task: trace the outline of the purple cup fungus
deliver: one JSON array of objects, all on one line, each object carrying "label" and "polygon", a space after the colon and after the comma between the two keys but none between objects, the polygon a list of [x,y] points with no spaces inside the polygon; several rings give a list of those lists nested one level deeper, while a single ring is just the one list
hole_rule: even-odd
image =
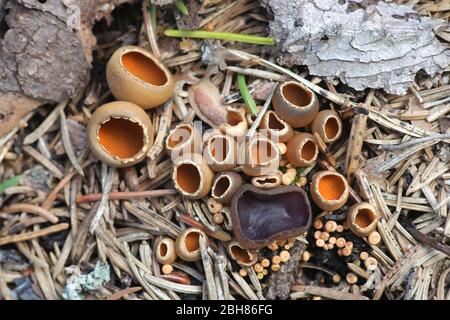
[{"label": "purple cup fungus", "polygon": [[269,175],[275,173],[278,168],[280,160],[280,151],[276,143],[266,136],[262,134],[255,134],[251,139],[242,144],[241,143],[240,151],[244,156],[244,163],[242,167],[242,171],[249,176],[256,176]]},{"label": "purple cup fungus", "polygon": [[227,171],[232,169],[236,167],[237,159],[237,144],[235,138],[231,136],[221,133],[213,134],[206,138],[203,148],[203,156],[209,166],[213,170],[217,172]]},{"label": "purple cup fungus", "polygon": [[286,155],[290,163],[298,167],[306,167],[311,165],[317,160],[318,154],[318,149],[315,138],[311,134],[307,133],[298,133],[288,142],[286,148],[287,148]]},{"label": "purple cup fungus", "polygon": [[249,250],[241,247],[241,245],[236,241],[231,241],[226,244],[228,255],[239,264],[239,265],[249,267],[253,265],[257,262],[258,258],[258,253],[254,250]]},{"label": "purple cup fungus", "polygon": [[353,205],[349,208],[347,215],[347,224],[352,232],[361,237],[365,237],[369,235],[373,231],[374,231],[378,223],[379,215],[375,207],[369,203],[365,202],[361,202]]},{"label": "purple cup fungus", "polygon": [[282,174],[278,171],[274,173],[269,175],[268,175],[253,177],[252,176],[251,182],[254,186],[260,189],[272,189],[276,187],[280,186],[282,179]]},{"label": "purple cup fungus", "polygon": [[175,158],[172,176],[175,188],[184,196],[189,199],[199,199],[205,197],[209,192],[211,190],[214,174],[200,154],[188,153],[176,159]]},{"label": "purple cup fungus", "polygon": [[242,177],[237,173],[230,171],[226,172],[218,173],[214,179],[211,191],[211,195],[213,199],[222,204],[227,205],[230,203],[232,198],[238,189],[239,189],[243,182]]},{"label": "purple cup fungus", "polygon": [[310,226],[312,218],[311,207],[306,192],[298,186],[282,186],[268,190],[262,190],[257,188],[250,184],[244,184],[236,193],[232,201],[230,209],[231,209],[233,228],[237,240],[245,249],[260,249],[270,244],[274,241],[284,239],[296,237],[304,233]]},{"label": "purple cup fungus", "polygon": [[332,110],[324,110],[319,112],[317,116],[312,123],[311,128],[312,133],[317,133],[322,139],[325,143],[332,143],[336,141],[341,136],[342,132],[342,122],[340,118],[336,112]]},{"label": "purple cup fungus", "polygon": [[271,137],[276,141],[284,143],[289,141],[293,136],[293,130],[291,126],[286,122],[279,117],[273,110],[268,110],[265,114],[261,121],[260,128],[267,130],[267,134]]},{"label": "purple cup fungus", "polygon": [[313,91],[299,82],[289,81],[284,83],[280,83],[275,90],[272,101],[274,109],[278,116],[289,124],[294,128],[300,128],[311,124],[319,111],[319,105],[317,97]]},{"label": "purple cup fungus", "polygon": [[248,129],[247,124],[245,109],[243,108],[235,109],[237,108],[227,107],[227,111],[226,122],[219,125],[220,131],[227,135],[235,137],[241,137],[245,135]]},{"label": "purple cup fungus", "polygon": [[175,159],[181,156],[185,153],[200,153],[201,149],[202,139],[198,129],[191,123],[180,123],[170,131],[166,139],[166,149],[169,155]]},{"label": "purple cup fungus", "polygon": [[311,197],[318,207],[326,211],[334,211],[344,206],[348,199],[349,193],[349,187],[346,178],[339,173],[332,171],[320,171],[313,176],[310,186]]}]

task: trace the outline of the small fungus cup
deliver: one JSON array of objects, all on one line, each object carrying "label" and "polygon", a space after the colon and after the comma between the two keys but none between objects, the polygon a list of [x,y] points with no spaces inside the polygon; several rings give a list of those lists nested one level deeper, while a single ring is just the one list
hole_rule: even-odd
[{"label": "small fungus cup", "polygon": [[176,260],[177,256],[175,245],[175,241],[172,239],[168,237],[163,237],[156,245],[155,253],[156,259],[161,265],[171,264]]},{"label": "small fungus cup", "polygon": [[248,129],[245,111],[243,108],[235,109],[237,108],[227,107],[227,111],[226,122],[219,125],[220,131],[227,135],[235,137],[241,137],[245,135]]},{"label": "small fungus cup", "polygon": [[90,149],[96,158],[113,167],[128,167],[136,164],[144,159],[153,144],[153,128],[151,120],[143,109],[133,103],[121,101],[117,101],[103,105],[94,112],[88,122],[87,131],[88,142]]},{"label": "small fungus cup", "polygon": [[278,168],[281,156],[277,144],[269,138],[261,134],[255,134],[252,138],[241,145],[241,150],[240,154],[243,154],[244,158],[244,162],[242,169],[244,173],[250,176],[272,175]]},{"label": "small fungus cup", "polygon": [[211,190],[214,174],[200,154],[188,153],[175,160],[174,163],[172,178],[176,189],[185,197],[191,199],[199,199],[207,196],[210,190]]},{"label": "small fungus cup", "polygon": [[227,243],[227,251],[230,257],[238,263],[239,265],[248,267],[253,265],[257,262],[258,258],[258,253],[254,250],[249,250],[242,248],[240,244],[236,241],[231,241]]},{"label": "small fungus cup", "polygon": [[114,52],[107,64],[106,73],[107,82],[111,92],[117,100],[129,101],[134,103],[145,109],[150,109],[159,106],[167,101],[172,97],[174,89],[174,83],[173,78],[168,69],[149,52],[142,48],[134,46],[126,46],[120,48]]},{"label": "small fungus cup", "polygon": [[166,139],[166,150],[173,160],[181,156],[185,153],[200,153],[202,141],[201,140],[201,136],[198,129],[191,123],[180,123],[173,129],[169,133]]},{"label": "small fungus cup", "polygon": [[189,228],[180,233],[178,237],[177,237],[175,245],[177,254],[181,259],[185,261],[192,262],[197,261],[201,259],[200,245],[199,238],[204,237],[207,241],[208,239],[205,233],[199,229],[195,228]]},{"label": "small fungus cup", "polygon": [[362,203],[357,203],[350,207],[347,214],[347,223],[351,231],[360,237],[364,237],[368,236],[371,232],[375,230],[379,217],[378,213],[374,206],[370,204],[365,202],[360,202]]},{"label": "small fungus cup", "polygon": [[219,172],[227,171],[232,169],[236,167],[237,161],[237,145],[236,141],[234,137],[221,133],[217,133],[219,134],[214,134],[208,137],[204,143],[203,155],[205,160],[212,170]]},{"label": "small fungus cup", "polygon": [[320,171],[313,176],[310,188],[311,196],[316,205],[323,210],[328,211],[334,211],[344,206],[348,199],[349,193],[349,187],[345,177],[338,173],[333,171]]},{"label": "small fungus cup", "polygon": [[278,142],[287,142],[291,139],[293,135],[293,131],[291,126],[286,122],[279,117],[273,110],[268,110],[261,121],[260,128],[265,129],[270,136],[278,140]]},{"label": "small fungus cup", "polygon": [[292,81],[278,84],[274,93],[272,101],[274,109],[278,116],[294,128],[299,128],[304,127],[312,123],[319,110],[319,105],[317,97],[314,92],[305,86],[298,82]]},{"label": "small fungus cup", "polygon": [[213,199],[222,204],[227,205],[230,203],[232,198],[243,182],[242,177],[237,173],[230,171],[217,174],[214,180],[211,191],[211,195]]},{"label": "small fungus cup", "polygon": [[317,116],[314,120],[311,127],[313,133],[317,132],[324,142],[329,144],[334,142],[339,139],[342,133],[342,122],[340,118],[335,111],[331,110],[324,110],[319,112]]},{"label": "small fungus cup", "polygon": [[287,148],[286,155],[290,163],[298,167],[305,167],[309,166],[314,163],[317,159],[318,155],[318,148],[314,136],[308,133],[299,133],[294,136],[287,144]]}]

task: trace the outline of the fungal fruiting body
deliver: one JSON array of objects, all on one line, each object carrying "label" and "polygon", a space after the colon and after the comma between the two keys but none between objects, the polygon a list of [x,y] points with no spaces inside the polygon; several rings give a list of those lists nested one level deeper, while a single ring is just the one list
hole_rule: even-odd
[{"label": "fungal fruiting body", "polygon": [[117,101],[103,105],[94,112],[88,122],[87,133],[89,147],[96,158],[113,167],[124,167],[131,166],[141,161],[145,158],[153,143],[153,128],[151,120],[143,109],[133,103],[122,101]]},{"label": "fungal fruiting body", "polygon": [[191,199],[199,199],[206,196],[209,192],[211,190],[214,174],[200,154],[188,153],[175,160],[172,177],[176,189],[185,197]]},{"label": "fungal fruiting body", "polygon": [[201,149],[201,136],[198,129],[191,123],[180,123],[174,128],[170,131],[166,139],[166,149],[169,154],[175,159],[181,156],[185,153],[200,153]]},{"label": "fungal fruiting body", "polygon": [[227,251],[230,256],[234,260],[240,265],[245,266],[250,266],[254,265],[257,261],[258,259],[258,255],[256,251],[254,250],[243,249],[237,241],[230,241],[227,245]]},{"label": "fungal fruiting body", "polygon": [[279,186],[281,183],[282,177],[281,173],[278,171],[274,173],[269,175],[268,175],[253,177],[252,176],[251,183],[256,187],[262,189],[272,189]]},{"label": "fungal fruiting body", "polygon": [[236,109],[228,106],[227,111],[226,122],[219,125],[219,129],[225,134],[235,137],[242,137],[247,131],[247,122],[245,114],[245,110],[242,108]]},{"label": "fungal fruiting body", "polygon": [[177,255],[175,247],[175,241],[169,237],[165,237],[158,241],[155,251],[156,260],[161,264],[165,265],[169,265],[173,263],[176,259]]},{"label": "fungal fruiting body", "polygon": [[325,143],[332,143],[336,141],[341,136],[342,132],[342,122],[340,118],[335,111],[331,110],[324,110],[319,112],[317,116],[314,120],[311,126],[312,133],[317,133],[322,139]]},{"label": "fungal fruiting body", "polygon": [[279,142],[287,142],[291,139],[293,135],[293,131],[291,126],[286,122],[279,117],[273,110],[268,110],[261,121],[260,128],[267,130],[267,134],[269,135]]},{"label": "fungal fruiting body", "polygon": [[262,190],[257,188],[250,184],[244,184],[236,193],[232,200],[231,207],[233,229],[237,240],[243,248],[250,249],[260,249],[272,243],[276,240],[285,239],[296,237],[304,233],[309,227],[311,223],[311,207],[307,196],[304,190],[296,186],[282,186],[268,190]]},{"label": "fungal fruiting body", "polygon": [[210,135],[205,141],[204,144],[203,154],[204,158],[211,169],[217,172],[227,171],[232,169],[236,166],[237,160],[237,145],[235,137],[220,133]]},{"label": "fungal fruiting body", "polygon": [[286,155],[290,163],[291,163],[295,166],[302,167],[310,166],[312,164],[316,161],[318,154],[318,148],[314,136],[308,133],[299,133],[294,136],[287,144],[287,148]]},{"label": "fungal fruiting body", "polygon": [[239,174],[234,172],[228,171],[229,172],[224,172],[217,174],[214,180],[211,191],[211,196],[217,201],[222,204],[228,205],[231,201],[232,198],[238,189],[239,189],[243,182],[242,178]]},{"label": "fungal fruiting body", "polygon": [[319,105],[318,100],[314,92],[300,83],[292,81],[278,84],[274,93],[272,101],[274,109],[278,116],[294,128],[299,128],[304,127],[312,123],[319,110]]},{"label": "fungal fruiting body", "polygon": [[349,194],[349,188],[346,179],[339,173],[332,171],[320,171],[313,176],[310,188],[311,196],[316,205],[323,210],[330,211],[334,211],[342,207],[347,201]]},{"label": "fungal fruiting body", "polygon": [[192,262],[200,260],[201,258],[200,246],[199,237],[204,237],[206,241],[208,239],[205,233],[199,229],[195,228],[188,228],[179,234],[177,238],[175,243],[176,251],[178,255],[181,259],[185,261]]},{"label": "fungal fruiting body", "polygon": [[241,146],[245,159],[245,164],[241,167],[244,173],[250,176],[260,176],[273,174],[278,168],[280,160],[280,151],[276,144],[269,138],[261,134],[257,134]]},{"label": "fungal fruiting body", "polygon": [[134,46],[125,46],[115,51],[108,62],[106,70],[106,74],[108,85],[112,93],[117,100],[129,101],[134,103],[145,109],[154,108],[166,102],[172,97],[174,89],[174,80],[169,70],[149,52],[142,48]]},{"label": "fungal fruiting body", "polygon": [[375,230],[378,220],[378,215],[377,211],[375,207],[369,203],[364,202],[360,202],[355,204],[349,208],[347,215],[347,223],[351,231],[357,235],[362,237],[368,236],[371,232]]}]

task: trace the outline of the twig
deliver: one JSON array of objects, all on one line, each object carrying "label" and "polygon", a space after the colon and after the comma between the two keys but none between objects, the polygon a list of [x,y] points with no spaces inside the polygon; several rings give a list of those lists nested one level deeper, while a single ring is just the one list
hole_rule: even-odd
[{"label": "twig", "polygon": [[269,93],[263,106],[259,112],[251,127],[248,131],[246,137],[247,139],[251,139],[254,134],[259,126],[262,119],[267,110],[270,105],[276,86],[273,86],[273,87]]},{"label": "twig", "polygon": [[60,115],[60,125],[62,141],[67,155],[74,168],[80,175],[84,177],[84,173],[76,157],[70,140],[69,131],[67,126],[67,122],[64,110],[60,109],[59,111]]},{"label": "twig", "polygon": [[[162,189],[160,190],[138,191],[110,192],[108,195],[108,200],[129,200],[139,198],[145,198],[158,197],[172,195],[178,194],[177,193],[176,189]],[[102,199],[103,193],[97,193],[93,194],[90,194],[78,196],[76,200],[77,203],[81,203],[92,202],[97,201]]]},{"label": "twig", "polygon": [[420,243],[422,243],[443,253],[450,257],[450,246],[437,242],[436,240],[429,236],[424,234],[416,229],[415,227],[411,226],[407,226],[406,228],[411,235],[415,239]]},{"label": "twig", "polygon": [[143,1],[143,12],[145,31],[147,36],[153,53],[157,59],[159,59],[161,55],[159,49],[158,44],[156,40],[156,31],[153,27],[152,18],[148,10],[148,5],[147,1]]},{"label": "twig", "polygon": [[109,198],[109,194],[111,191],[113,180],[115,170],[112,168],[110,168],[106,176],[104,179],[102,194],[101,201],[100,199],[100,204],[94,217],[92,221],[89,229],[92,234],[94,233],[96,228],[97,228],[99,222],[102,217],[107,210],[109,210],[109,204],[108,200]]},{"label": "twig", "polygon": [[[306,285],[294,285],[292,288],[293,291],[297,291],[303,293],[325,297],[330,299],[339,300],[369,300],[369,298],[359,294],[343,292],[334,289],[316,286]],[[291,294],[291,298],[295,298],[295,293]]]},{"label": "twig", "polygon": [[420,138],[409,140],[409,141],[402,144],[394,145],[387,145],[381,146],[382,149],[390,151],[400,150],[414,146],[421,143],[433,141],[438,141],[436,142],[443,140],[450,139],[450,133],[446,133],[448,134],[437,134],[437,135]]},{"label": "twig", "polygon": [[55,225],[42,229],[35,231],[15,235],[11,235],[3,237],[0,238],[0,246],[12,243],[20,242],[29,240],[49,235],[50,234],[60,232],[68,229],[69,228],[69,224],[65,223],[61,223],[56,225]]},{"label": "twig", "polygon": [[10,206],[6,207],[1,210],[2,211],[6,213],[17,213],[26,212],[35,214],[42,217],[43,218],[50,222],[54,223],[58,223],[59,220],[57,216],[50,212],[42,208],[35,205],[27,204],[11,204]]}]

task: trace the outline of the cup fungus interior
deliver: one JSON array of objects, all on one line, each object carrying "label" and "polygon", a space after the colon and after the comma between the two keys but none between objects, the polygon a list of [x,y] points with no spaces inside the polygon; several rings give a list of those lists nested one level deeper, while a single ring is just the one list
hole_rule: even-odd
[{"label": "cup fungus interior", "polygon": [[172,149],[182,145],[187,142],[190,138],[192,134],[192,129],[188,126],[181,126],[172,132],[168,139],[168,146]]},{"label": "cup fungus interior", "polygon": [[209,145],[208,146],[210,153],[214,159],[218,162],[222,162],[225,161],[229,152],[229,142],[226,137],[219,136],[217,137],[213,137],[210,141]]},{"label": "cup fungus interior", "polygon": [[307,140],[303,145],[300,152],[301,154],[301,158],[307,161],[311,161],[315,156],[317,152],[317,147],[313,140]]},{"label": "cup fungus interior", "polygon": [[122,63],[126,70],[139,79],[145,82],[154,86],[162,86],[168,82],[166,74],[154,60],[139,52],[133,51],[123,54],[121,58]]},{"label": "cup fungus interior", "polygon": [[256,180],[259,184],[263,185],[261,184],[270,184],[277,183],[278,180],[276,178],[272,177],[265,177],[263,178],[257,178]]},{"label": "cup fungus interior", "polygon": [[252,145],[251,143],[251,148],[250,153],[253,165],[254,164],[260,164],[269,162],[271,160],[276,157],[277,152],[274,145],[268,140],[263,140],[257,139]]},{"label": "cup fungus interior", "polygon": [[372,223],[376,218],[376,217],[375,213],[371,210],[367,208],[362,208],[357,211],[355,218],[355,224],[359,226],[361,228],[365,228],[371,225]]},{"label": "cup fungus interior", "polygon": [[227,176],[223,176],[218,178],[214,186],[213,192],[214,194],[214,196],[219,197],[223,196],[230,187],[230,180]]},{"label": "cup fungus interior", "polygon": [[307,226],[309,219],[310,212],[309,203],[303,194],[297,191],[293,191],[281,193],[257,192],[250,189],[240,194],[236,204],[237,216],[239,220],[241,231],[245,237],[253,241],[264,241],[278,233],[297,228],[303,228]]},{"label": "cup fungus interior", "polygon": [[343,178],[337,175],[329,174],[331,175],[326,175],[321,178],[318,183],[318,187],[320,195],[326,200],[332,201],[340,199],[346,188]]},{"label": "cup fungus interior", "polygon": [[159,247],[159,254],[161,257],[165,257],[167,255],[168,251],[167,245],[165,243],[161,243]]},{"label": "cup fungus interior", "polygon": [[313,97],[312,92],[306,90],[302,87],[299,85],[295,83],[288,83],[282,86],[282,93],[286,100],[292,104],[298,107],[304,107],[309,105],[312,101]]},{"label": "cup fungus interior", "polygon": [[121,159],[126,159],[134,157],[141,151],[144,146],[144,131],[142,127],[139,123],[123,118],[110,118],[100,125],[98,132],[98,140],[101,146],[110,154]]},{"label": "cup fungus interior", "polygon": [[188,233],[185,238],[185,244],[187,251],[192,253],[193,252],[197,251],[199,248],[200,247],[199,242],[200,233],[193,231],[192,231]]},{"label": "cup fungus interior", "polygon": [[247,250],[245,250],[236,245],[232,245],[230,249],[231,252],[235,259],[236,260],[241,263],[248,263],[252,262],[252,260]]},{"label": "cup fungus interior", "polygon": [[241,113],[237,111],[233,110],[229,110],[227,113],[227,124],[234,126],[238,125],[239,123],[243,121],[243,117]]},{"label": "cup fungus interior", "polygon": [[279,131],[284,129],[285,127],[285,125],[279,120],[275,114],[276,113],[270,112],[268,118],[268,128],[274,130]]},{"label": "cup fungus interior", "polygon": [[339,124],[337,119],[333,117],[330,117],[326,120],[325,125],[325,134],[327,138],[331,140],[337,136],[339,132]]},{"label": "cup fungus interior", "polygon": [[197,167],[190,163],[183,163],[176,168],[176,174],[175,172],[176,181],[180,188],[187,193],[194,193],[200,188],[200,184],[201,180],[200,173]]}]

